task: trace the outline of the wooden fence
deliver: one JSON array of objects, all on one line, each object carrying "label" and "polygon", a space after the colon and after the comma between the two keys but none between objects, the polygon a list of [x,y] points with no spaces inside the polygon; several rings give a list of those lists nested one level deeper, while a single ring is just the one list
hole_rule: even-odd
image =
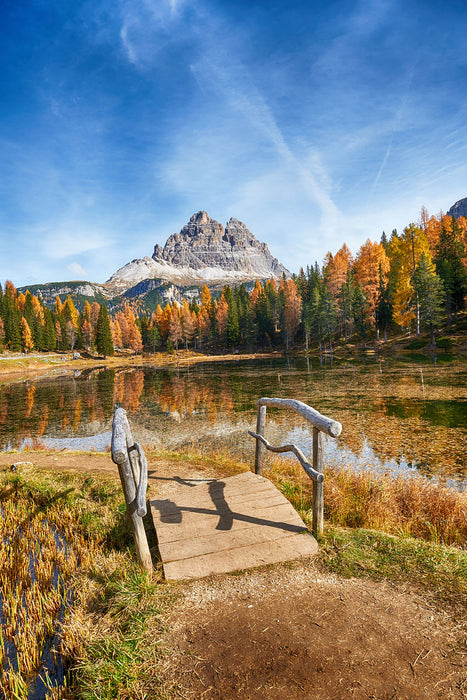
[{"label": "wooden fence", "polygon": [[[324,496],[324,484],[323,432],[334,438],[338,437],[342,430],[342,425],[338,422],[323,415],[303,402],[292,399],[268,398],[263,397],[256,402],[257,408],[257,423],[256,432],[248,431],[249,435],[256,439],[255,468],[255,474],[262,474],[262,460],[265,448],[276,453],[292,452],[296,456],[306,473],[313,481],[313,511],[312,528],[314,534],[321,534],[323,530]],[[292,410],[300,415],[313,425],[313,451],[312,466],[308,461],[302,451],[293,444],[288,444],[274,447],[264,437],[266,421],[266,411],[267,407],[284,408]]]},{"label": "wooden fence", "polygon": [[130,520],[136,548],[137,557],[140,564],[145,571],[153,571],[153,565],[142,518],[146,515],[147,467],[147,462],[142,447],[133,440],[126,412],[123,408],[116,408],[114,413],[112,430],[111,451],[112,461],[117,464]]}]

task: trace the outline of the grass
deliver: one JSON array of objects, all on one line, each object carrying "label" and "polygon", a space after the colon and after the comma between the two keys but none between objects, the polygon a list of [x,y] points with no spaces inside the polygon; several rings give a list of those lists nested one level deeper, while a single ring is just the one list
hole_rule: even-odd
[{"label": "grass", "polygon": [[404,351],[405,350],[419,350],[423,348],[427,345],[427,341],[424,339],[417,339],[403,346]]},{"label": "grass", "polygon": [[[152,697],[157,700],[172,697],[160,677],[170,659],[164,622],[182,587],[163,583],[160,568],[150,576],[137,568],[120,483],[114,479],[86,474],[49,473],[22,466],[19,472],[0,471],[0,497],[2,546],[0,550],[0,578],[3,607],[0,648],[0,692],[9,700],[26,700],[52,644],[60,651],[65,663],[65,680],[60,686],[58,670],[47,662],[41,678],[49,700],[108,700]],[[320,541],[319,568],[346,577],[364,577],[417,586],[443,606],[455,612],[457,618],[464,621],[467,599],[466,496],[417,479],[397,478],[328,469],[325,481],[325,529]],[[278,486],[308,523],[311,519],[311,483],[296,463],[273,459],[265,473]],[[219,475],[242,472],[247,467],[226,454],[213,456],[191,451],[183,453],[157,453],[157,458],[219,469]]]},{"label": "grass", "polygon": [[[157,667],[158,643],[153,631],[159,626],[158,617],[170,601],[170,592],[160,585],[160,571],[148,576],[137,568],[120,485],[117,481],[94,476],[39,472],[33,468],[22,467],[20,473],[0,472],[1,541],[0,556],[1,625],[0,630],[0,695],[9,700],[27,700],[29,692],[48,691],[48,698],[95,699],[137,697],[133,692],[141,685],[150,688]],[[61,652],[67,673],[63,685],[57,687],[64,670],[54,659],[57,651]]]},{"label": "grass", "polygon": [[467,552],[454,547],[450,547],[409,537],[394,536],[374,530],[345,528],[328,525],[320,539],[319,563],[323,569],[346,577],[364,577],[379,580],[388,580],[406,583],[419,587],[426,593],[430,592],[437,602],[454,610],[465,617],[467,601]]},{"label": "grass", "polygon": [[[325,472],[324,493],[324,517],[332,525],[355,528],[373,529],[404,537],[408,536],[430,542],[447,545],[455,545],[461,548],[467,548],[467,494],[458,492],[427,481],[420,477],[412,477],[374,474],[370,472],[355,472],[349,469],[326,468]],[[269,468],[264,472],[292,503],[304,519],[311,517],[312,503],[312,484],[297,463],[277,460],[271,460]]]}]

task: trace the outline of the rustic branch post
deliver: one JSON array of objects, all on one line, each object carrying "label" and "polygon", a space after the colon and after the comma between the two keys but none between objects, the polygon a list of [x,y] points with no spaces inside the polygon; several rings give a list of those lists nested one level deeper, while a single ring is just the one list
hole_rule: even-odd
[{"label": "rustic branch post", "polygon": [[[275,452],[293,452],[300,462],[305,471],[313,481],[313,513],[312,528],[314,534],[322,534],[324,517],[324,490],[323,485],[324,479],[323,432],[335,438],[340,435],[342,428],[340,423],[321,414],[316,410],[300,401],[292,399],[268,398],[264,397],[257,400],[257,424],[256,433],[248,431],[250,435],[256,439],[255,466],[255,474],[262,474],[262,459],[265,449]],[[273,446],[264,438],[267,406],[291,409],[303,417],[313,425],[313,463],[311,467],[302,452],[294,445],[285,445],[278,447]]]},{"label": "rustic branch post", "polygon": [[[125,410],[117,407],[114,414],[112,430],[111,452],[112,460],[117,465],[133,533],[138,561],[144,570],[150,572],[154,569],[142,518],[146,513],[146,505],[145,501],[147,481],[147,467],[144,454],[139,446],[133,441]],[[138,454],[141,462],[141,470],[138,462]]]},{"label": "rustic branch post", "polygon": [[[323,531],[324,511],[324,481],[313,481],[313,493],[312,514],[313,531],[321,535]],[[313,468],[319,473],[323,473],[324,469],[323,448],[323,432],[313,426]]]},{"label": "rustic branch post", "polygon": [[[264,438],[265,433],[266,413],[267,407],[264,405],[258,405],[257,416],[257,420],[256,433]],[[255,465],[255,473],[261,475],[262,473],[262,459],[264,452],[265,447],[261,440],[256,440]]]}]

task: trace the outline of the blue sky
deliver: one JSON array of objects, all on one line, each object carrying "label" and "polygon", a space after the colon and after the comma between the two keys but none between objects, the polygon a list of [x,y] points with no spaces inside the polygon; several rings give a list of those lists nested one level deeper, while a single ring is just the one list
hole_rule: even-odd
[{"label": "blue sky", "polygon": [[152,254],[154,246],[182,227],[193,213],[203,209],[223,224],[232,216],[241,220],[291,271],[323,259],[328,249],[335,253],[345,240],[354,253],[367,237],[375,240],[418,219],[422,204],[434,215],[467,195],[467,7],[464,0],[331,0],[327,2],[279,0],[22,0],[0,3],[1,42],[0,51],[0,280],[10,279],[17,285],[76,279],[102,282],[128,260]]}]

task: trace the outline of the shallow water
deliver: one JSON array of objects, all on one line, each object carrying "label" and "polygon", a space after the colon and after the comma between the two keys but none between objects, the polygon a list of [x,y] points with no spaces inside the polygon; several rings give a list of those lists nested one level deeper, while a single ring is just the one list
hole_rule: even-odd
[{"label": "shallow water", "polygon": [[[343,424],[343,433],[337,440],[326,438],[326,461],[355,468],[419,474],[464,489],[467,481],[467,362],[442,355],[435,361],[418,355],[403,361],[368,359],[341,362],[315,359],[279,359],[202,364],[180,369],[156,368],[111,370],[104,368],[5,385],[0,388],[0,446],[2,450],[38,445],[60,449],[104,449],[109,445],[113,407],[118,403],[126,408],[135,437],[144,444],[174,449],[189,447],[228,452],[253,460],[254,440],[247,435],[247,430],[256,428],[255,402],[261,395],[298,399]],[[268,409],[267,437],[274,444],[293,441],[309,454],[311,450],[311,429],[301,418],[289,412]]]}]

